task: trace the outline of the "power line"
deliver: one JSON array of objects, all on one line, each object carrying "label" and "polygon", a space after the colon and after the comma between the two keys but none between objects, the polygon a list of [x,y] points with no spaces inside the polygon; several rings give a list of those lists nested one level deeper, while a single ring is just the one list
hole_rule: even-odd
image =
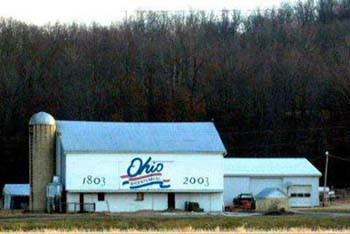
[{"label": "power line", "polygon": [[331,157],[335,159],[342,160],[343,161],[350,162],[350,159],[345,158],[337,156],[331,155],[330,153],[329,157]]},{"label": "power line", "polygon": [[242,131],[230,131],[227,127],[225,132],[224,128],[225,130],[225,127],[220,128],[220,127],[217,128],[222,129],[223,134],[224,133],[226,132],[227,133],[240,135],[249,134],[268,134],[268,133],[272,134],[278,132],[276,133],[291,132],[298,132],[317,131],[326,130],[345,129],[349,129],[350,127],[346,126],[332,126],[334,127],[312,128],[308,128],[290,129],[283,129],[265,130],[260,130]]}]

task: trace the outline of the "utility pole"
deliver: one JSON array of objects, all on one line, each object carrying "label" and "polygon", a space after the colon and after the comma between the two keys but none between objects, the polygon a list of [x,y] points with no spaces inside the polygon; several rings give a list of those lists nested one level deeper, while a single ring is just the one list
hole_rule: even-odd
[{"label": "utility pole", "polygon": [[325,169],[324,180],[323,201],[323,205],[324,207],[327,199],[326,198],[326,190],[327,182],[328,166],[329,152],[327,151],[325,152],[326,158]]}]

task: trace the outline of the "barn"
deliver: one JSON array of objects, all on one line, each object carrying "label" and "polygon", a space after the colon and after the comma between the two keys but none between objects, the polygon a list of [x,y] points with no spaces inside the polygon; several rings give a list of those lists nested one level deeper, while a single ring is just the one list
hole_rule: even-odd
[{"label": "barn", "polygon": [[221,211],[223,204],[224,179],[223,174],[223,163],[226,150],[215,127],[212,122],[170,123],[142,123],[71,121],[62,121],[56,120],[46,112],[40,112],[32,116],[29,123],[30,141],[30,180],[31,190],[30,207],[32,211],[41,211],[46,210],[46,187],[52,180],[53,176],[62,185],[62,202],[68,212],[83,211],[92,211],[125,212],[145,210],[185,209],[185,202],[198,202],[200,207],[207,211]]},{"label": "barn", "polygon": [[224,158],[224,200],[225,206],[232,205],[233,198],[242,193],[251,193],[256,196],[267,188],[274,188],[284,192],[288,197],[290,207],[313,207],[319,205],[319,195],[318,191],[319,183],[319,178],[322,174],[305,158]]}]

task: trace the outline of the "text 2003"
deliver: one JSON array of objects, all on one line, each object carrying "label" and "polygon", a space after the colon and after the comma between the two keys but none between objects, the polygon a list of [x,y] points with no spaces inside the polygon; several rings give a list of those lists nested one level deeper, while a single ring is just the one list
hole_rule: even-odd
[{"label": "text 2003", "polygon": [[207,177],[184,177],[183,185],[184,184],[198,184],[203,185],[207,187],[209,186],[209,178]]}]

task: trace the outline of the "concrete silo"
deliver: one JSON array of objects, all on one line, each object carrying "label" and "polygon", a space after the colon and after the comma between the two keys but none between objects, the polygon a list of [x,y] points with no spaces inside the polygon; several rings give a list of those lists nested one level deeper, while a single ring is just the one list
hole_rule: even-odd
[{"label": "concrete silo", "polygon": [[46,187],[52,180],[54,173],[55,138],[56,128],[55,119],[50,114],[43,112],[39,112],[32,116],[29,122],[29,172],[30,192],[29,209],[33,212],[45,212],[47,202],[46,195]]}]

